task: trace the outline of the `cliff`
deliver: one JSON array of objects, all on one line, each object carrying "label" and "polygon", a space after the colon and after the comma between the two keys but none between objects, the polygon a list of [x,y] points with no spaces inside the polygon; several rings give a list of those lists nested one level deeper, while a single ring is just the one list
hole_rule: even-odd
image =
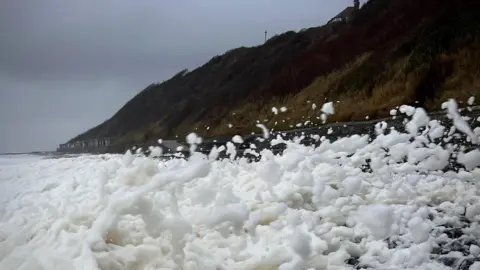
[{"label": "cliff", "polygon": [[[215,57],[204,65],[192,71],[183,71],[163,83],[150,85],[126,104],[110,119],[71,140],[75,141],[96,138],[117,137],[111,148],[119,151],[135,144],[153,142],[158,138],[182,138],[194,130],[202,136],[242,134],[257,130],[255,124],[257,119],[271,128],[288,129],[310,120],[307,125],[320,125],[318,109],[325,101],[340,101],[335,104],[336,114],[328,121],[343,121],[378,118],[387,116],[390,109],[402,104],[416,104],[434,110],[439,109],[439,104],[449,98],[464,100],[473,95],[480,96],[480,1],[460,0],[369,0],[348,23],[334,23],[297,32],[288,32],[270,39],[263,45],[249,48],[241,47]],[[285,106],[289,109],[281,117],[273,115],[271,108]],[[312,110],[312,104],[317,104],[318,108]]]}]

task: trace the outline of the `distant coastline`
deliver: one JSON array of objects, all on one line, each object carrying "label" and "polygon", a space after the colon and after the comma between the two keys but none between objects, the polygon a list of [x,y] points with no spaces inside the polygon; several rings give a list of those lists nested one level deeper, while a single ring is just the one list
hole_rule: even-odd
[{"label": "distant coastline", "polygon": [[11,156],[28,155],[49,156],[55,156],[68,155],[68,153],[61,153],[54,151],[34,151],[30,152],[10,152],[0,153],[0,156]]}]

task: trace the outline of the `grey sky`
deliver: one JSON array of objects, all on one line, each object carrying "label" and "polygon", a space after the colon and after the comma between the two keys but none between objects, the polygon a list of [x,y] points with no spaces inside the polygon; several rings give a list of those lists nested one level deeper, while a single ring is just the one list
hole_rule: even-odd
[{"label": "grey sky", "polygon": [[167,79],[184,68],[192,69],[204,63],[214,56],[236,47],[257,45],[263,42],[265,29],[271,35],[323,24],[352,2],[348,0],[199,0],[84,0],[80,1],[68,0],[20,0],[16,1],[3,1],[0,5],[0,152],[18,152],[40,150],[53,150],[59,144],[112,116],[123,104],[150,83]]}]

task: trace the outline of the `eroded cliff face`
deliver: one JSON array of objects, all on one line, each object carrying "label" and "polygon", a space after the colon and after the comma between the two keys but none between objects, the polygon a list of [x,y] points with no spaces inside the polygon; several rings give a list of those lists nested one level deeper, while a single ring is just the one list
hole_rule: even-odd
[{"label": "eroded cliff face", "polygon": [[[439,103],[451,97],[461,100],[480,93],[480,5],[478,1],[398,0],[372,0],[363,6],[349,23],[335,23],[298,32],[290,32],[274,37],[261,46],[235,49],[214,58],[204,65],[190,72],[182,72],[161,84],[150,85],[130,101],[110,119],[73,139],[78,140],[91,138],[116,137],[119,148],[139,143],[154,141],[158,138],[183,137],[194,130],[203,136],[227,135],[251,132],[257,119],[269,126],[287,129],[309,120],[310,125],[319,124],[318,112],[311,109],[314,103],[320,107],[325,101],[336,101],[336,114],[329,121],[360,120],[367,115],[371,118],[386,116],[391,108],[403,104],[419,104],[432,109],[438,108]],[[282,122],[270,110],[274,107],[286,106],[289,110],[282,115]]]}]

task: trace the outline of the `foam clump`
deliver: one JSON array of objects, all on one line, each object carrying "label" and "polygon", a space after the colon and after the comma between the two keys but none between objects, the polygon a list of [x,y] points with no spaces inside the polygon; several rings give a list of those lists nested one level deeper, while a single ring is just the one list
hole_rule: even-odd
[{"label": "foam clump", "polygon": [[334,114],[334,111],[333,102],[329,102],[324,104],[323,103],[321,110],[323,112],[328,115],[330,115]]},{"label": "foam clump", "polygon": [[359,191],[360,188],[362,184],[362,179],[359,177],[347,177],[343,180],[343,184],[344,190],[345,195],[352,195]]},{"label": "foam clump", "polygon": [[[451,100],[444,105],[455,128],[449,129],[439,121],[430,119],[423,109],[400,105],[398,110],[409,118],[405,123],[406,133],[391,129],[384,121],[372,126],[375,136],[353,134],[345,138],[328,139],[317,134],[310,137],[306,135],[289,140],[278,134],[270,133],[263,124],[257,125],[271,146],[287,145],[282,155],[277,155],[268,149],[259,149],[253,144],[249,150],[259,159],[254,163],[239,155],[238,145],[243,143],[241,136],[234,136],[231,141],[205,155],[194,151],[203,140],[194,132],[185,138],[191,147],[190,157],[181,159],[163,159],[161,150],[152,147],[148,156],[128,151],[123,155],[86,155],[72,158],[0,157],[0,270],[67,269],[347,269],[480,269],[479,229],[480,213],[480,155],[478,149],[469,149],[457,138],[468,138],[473,144],[478,136],[478,129],[472,130],[458,112],[457,104]],[[333,102],[321,107],[325,115],[333,113]],[[299,143],[306,138],[314,139],[317,146],[306,146]],[[218,160],[220,152],[225,152],[229,158]]]},{"label": "foam clump", "polygon": [[256,126],[262,130],[263,136],[266,140],[267,139],[271,136],[270,135],[268,128],[265,125],[261,124],[257,124]]},{"label": "foam clump", "polygon": [[446,102],[442,104],[442,108],[448,110],[448,115],[453,121],[454,127],[467,135],[473,143],[478,143],[479,139],[474,133],[471,129],[467,122],[462,118],[458,111],[458,106],[455,100],[451,99]]},{"label": "foam clump", "polygon": [[[420,108],[416,108],[412,118],[410,122],[407,123],[406,128],[409,133],[413,136],[416,136],[420,127],[423,127],[428,125],[430,120],[427,114],[424,109]],[[408,109],[408,113],[410,112]]]},{"label": "foam clump", "polygon": [[189,134],[188,134],[186,138],[186,142],[191,145],[194,144],[200,144],[202,141],[201,137],[200,137],[195,133],[191,133]]},{"label": "foam clump", "polygon": [[467,104],[471,106],[475,103],[475,98],[476,97],[472,96],[467,100]]},{"label": "foam clump", "polygon": [[414,217],[408,222],[408,226],[411,232],[413,240],[416,243],[422,243],[428,240],[431,228],[427,222],[426,222],[421,218],[417,216],[415,217]]},{"label": "foam clump", "polygon": [[480,166],[480,151],[476,149],[466,153],[459,153],[458,157],[457,158],[458,162],[462,164],[469,170],[475,169],[475,168]]},{"label": "foam clump", "polygon": [[401,105],[403,106],[400,106],[399,111],[402,113],[406,114],[407,116],[411,116],[416,112],[416,108],[412,106],[405,105]]},{"label": "foam clump", "polygon": [[232,142],[239,144],[243,143],[244,142],[242,137],[238,135],[236,135],[232,138]]},{"label": "foam clump", "polygon": [[359,218],[360,222],[364,224],[369,230],[374,239],[381,240],[389,237],[392,231],[392,226],[394,222],[394,213],[393,208],[387,205],[383,204],[379,204],[375,205],[371,205],[363,207],[359,209]]}]

